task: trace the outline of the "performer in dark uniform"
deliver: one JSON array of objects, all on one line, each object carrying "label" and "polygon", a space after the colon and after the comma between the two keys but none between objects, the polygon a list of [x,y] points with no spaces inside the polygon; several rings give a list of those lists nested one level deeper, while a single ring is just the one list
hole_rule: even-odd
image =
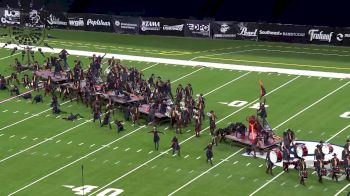
[{"label": "performer in dark uniform", "polygon": [[303,179],[307,178],[307,174],[306,165],[304,158],[300,158],[298,163],[299,171],[300,180],[300,184],[305,185],[305,180]]},{"label": "performer in dark uniform", "polygon": [[332,175],[332,180],[334,180],[335,179],[337,183],[338,181],[338,177],[337,175],[340,171],[340,167],[339,169],[340,163],[340,162],[338,158],[337,159],[337,154],[335,153],[334,152],[333,157],[330,162],[331,163]]},{"label": "performer in dark uniform", "polygon": [[105,125],[109,125],[109,128],[112,129],[112,127],[110,121],[111,112],[109,110],[105,115],[105,116],[101,125],[99,126],[102,127]]},{"label": "performer in dark uniform", "polygon": [[39,103],[39,102],[43,103],[43,99],[41,94],[37,95],[33,98],[32,105],[35,101],[35,103]]},{"label": "performer in dark uniform", "polygon": [[68,117],[61,118],[68,121],[73,121],[77,119],[78,117],[83,118],[79,113],[78,113],[74,115],[71,113],[70,114]]},{"label": "performer in dark uniform", "polygon": [[212,109],[209,113],[208,118],[209,116],[209,121],[210,133],[213,137],[214,133],[214,132],[216,128],[216,117],[217,119],[216,115],[215,115],[213,110]]},{"label": "performer in dark uniform", "polygon": [[289,167],[290,153],[288,148],[284,145],[282,147],[283,164],[283,169],[285,172],[289,172]]},{"label": "performer in dark uniform", "polygon": [[93,113],[93,122],[96,122],[94,121],[98,119],[101,125],[102,122],[101,121],[101,113],[99,109],[100,108],[94,108]]},{"label": "performer in dark uniform", "polygon": [[270,156],[271,151],[269,148],[269,152],[268,150],[266,157],[265,161],[266,159],[266,167],[267,165],[266,173],[272,175],[273,175],[272,170],[272,169],[274,165],[275,164],[271,161]]},{"label": "performer in dark uniform", "polygon": [[344,162],[344,167],[346,176],[346,180],[348,180],[349,182],[350,178],[349,180],[350,170],[350,154],[347,154],[345,159]]},{"label": "performer in dark uniform", "polygon": [[342,152],[342,160],[345,160],[346,156],[350,154],[349,150],[345,144],[344,147],[344,148]]},{"label": "performer in dark uniform", "polygon": [[322,146],[319,144],[318,144],[315,149],[314,154],[314,158],[315,160],[324,159],[325,155],[322,150]]},{"label": "performer in dark uniform", "polygon": [[153,133],[153,141],[155,146],[155,150],[157,150],[158,152],[159,146],[159,142],[160,140],[159,133],[165,134],[162,132],[158,131],[156,127],[155,128],[154,126],[153,131],[149,131],[148,133]]},{"label": "performer in dark uniform", "polygon": [[207,147],[203,149],[206,150],[207,163],[210,162],[211,164],[212,165],[213,165],[212,161],[213,153],[213,147],[211,143],[209,143]]},{"label": "performer in dark uniform", "polygon": [[177,138],[176,137],[175,135],[172,140],[172,144],[171,147],[173,151],[173,156],[177,151],[178,156],[180,156],[180,146]]},{"label": "performer in dark uniform", "polygon": [[201,119],[198,113],[194,115],[195,127],[195,133],[196,137],[199,137],[200,136],[201,128]]},{"label": "performer in dark uniform", "polygon": [[322,171],[324,168],[324,163],[323,159],[317,159],[315,166],[316,171],[319,178],[319,182],[322,183],[322,177],[324,174],[323,175]]}]

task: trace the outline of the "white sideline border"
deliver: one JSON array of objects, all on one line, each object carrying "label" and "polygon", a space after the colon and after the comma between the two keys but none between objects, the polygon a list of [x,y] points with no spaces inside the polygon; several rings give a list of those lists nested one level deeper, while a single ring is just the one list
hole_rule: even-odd
[{"label": "white sideline border", "polygon": [[[110,58],[114,56],[115,58],[124,60],[139,61],[156,63],[180,65],[200,67],[207,67],[223,69],[236,70],[244,71],[263,72],[267,72],[285,74],[304,76],[324,77],[329,78],[350,79],[350,74],[344,73],[329,72],[319,71],[301,70],[295,69],[277,68],[269,67],[232,64],[218,63],[197,61],[185,60],[162,58],[150,57],[129,55],[125,55],[109,53],[106,53],[105,58]],[[79,50],[66,49],[68,53],[72,55],[83,56],[91,56],[94,54],[103,56],[105,53]],[[56,48],[51,49],[46,47],[42,47],[43,52],[59,53],[62,49]],[[10,44],[4,48],[12,48],[18,46],[14,44]],[[0,43],[0,44],[4,45],[4,43]]]}]

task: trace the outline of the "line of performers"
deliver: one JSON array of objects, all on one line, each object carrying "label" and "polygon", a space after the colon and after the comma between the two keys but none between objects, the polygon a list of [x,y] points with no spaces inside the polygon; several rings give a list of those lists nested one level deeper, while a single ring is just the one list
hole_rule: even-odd
[{"label": "line of performers", "polygon": [[[285,172],[289,172],[289,166],[294,164],[294,168],[299,171],[300,184],[305,185],[305,179],[308,178],[308,173],[306,163],[303,157],[308,155],[307,149],[303,146],[301,147],[294,144],[294,133],[289,129],[284,134],[285,138],[282,147],[274,150],[269,150],[266,157],[266,164],[267,166],[266,173],[273,175],[272,170],[276,162],[283,161],[283,169]],[[313,165],[318,177],[318,181],[323,184],[323,177],[328,175],[330,173],[333,181],[338,182],[339,175],[344,174],[349,182],[350,168],[350,151],[349,153],[350,140],[348,139],[345,144],[341,155],[341,160],[338,158],[336,153],[333,153],[333,157],[329,160],[325,160],[325,154],[323,151],[325,143],[322,141],[317,145],[314,151],[314,158]],[[327,153],[332,153],[334,149],[330,146],[328,146],[329,152]],[[290,161],[291,153],[297,160]],[[324,166],[329,165],[329,170]],[[343,169],[343,171],[340,170]]]}]

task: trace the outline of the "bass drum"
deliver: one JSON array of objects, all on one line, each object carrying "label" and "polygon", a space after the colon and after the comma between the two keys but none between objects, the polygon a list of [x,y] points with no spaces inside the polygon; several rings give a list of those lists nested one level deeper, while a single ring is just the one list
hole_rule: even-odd
[{"label": "bass drum", "polygon": [[298,157],[300,157],[307,156],[308,154],[308,150],[306,146],[307,145],[300,145],[296,146],[296,153]]},{"label": "bass drum", "polygon": [[271,151],[269,155],[269,158],[271,162],[275,164],[276,162],[277,164],[278,156],[277,158],[277,153],[275,151]]},{"label": "bass drum", "polygon": [[325,154],[329,154],[333,153],[334,149],[332,145],[330,144],[324,144],[322,147],[322,152]]}]

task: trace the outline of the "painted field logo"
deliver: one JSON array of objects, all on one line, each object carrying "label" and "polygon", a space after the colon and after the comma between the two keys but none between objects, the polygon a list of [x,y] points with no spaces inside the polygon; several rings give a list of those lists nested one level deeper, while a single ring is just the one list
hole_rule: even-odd
[{"label": "painted field logo", "polygon": [[[87,195],[93,191],[94,190],[98,188],[98,186],[88,185],[81,186],[77,187],[70,185],[61,185],[64,187],[71,189],[75,195]],[[96,196],[117,196],[121,194],[124,190],[120,189],[112,188],[107,188],[96,194]]]}]

